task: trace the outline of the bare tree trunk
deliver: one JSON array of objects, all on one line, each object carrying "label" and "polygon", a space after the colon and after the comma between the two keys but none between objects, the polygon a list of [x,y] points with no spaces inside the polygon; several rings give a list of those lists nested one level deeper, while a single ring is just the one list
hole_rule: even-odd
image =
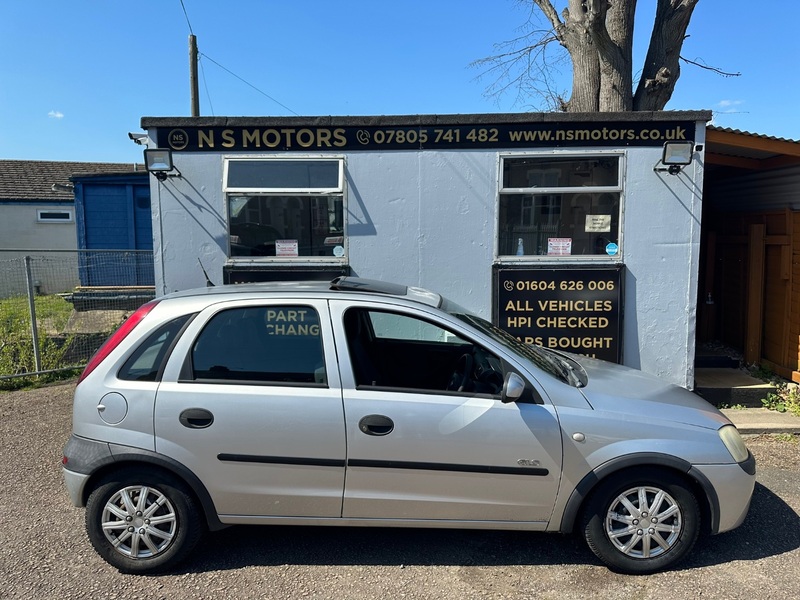
[{"label": "bare tree trunk", "polygon": [[647,111],[662,110],[671,97],[680,74],[679,58],[688,25],[698,0],[658,0],[653,30],[641,78],[633,99],[633,111]]},{"label": "bare tree trunk", "polygon": [[[547,99],[557,99],[558,109],[569,112],[615,112],[663,110],[671,97],[680,74],[679,60],[687,29],[694,9],[699,0],[658,0],[655,18],[646,60],[637,89],[633,91],[633,58],[632,53],[634,22],[637,0],[568,0],[567,6],[559,16],[552,0],[520,0],[537,7],[550,23],[553,29],[533,31],[533,44],[522,48],[517,48],[518,39],[508,43],[510,51],[477,64],[494,63],[491,69],[505,77],[520,64],[522,73],[517,78],[509,77],[522,88],[527,76],[535,83],[527,88],[541,94],[540,84],[550,92],[549,69],[554,63],[548,62],[544,49],[553,41],[557,41],[569,55],[572,65],[572,92],[569,101],[560,96],[548,93]],[[536,75],[530,65],[538,59],[542,61],[541,75]]]},{"label": "bare tree trunk", "polygon": [[632,66],[632,47],[634,16],[637,0],[610,2],[593,0],[588,3],[591,5],[600,5],[589,11],[596,21],[593,29],[599,52],[600,71],[599,110],[603,112],[624,111],[631,111],[633,107]]},{"label": "bare tree trunk", "polygon": [[572,93],[570,100],[561,108],[568,112],[595,112],[599,110],[600,68],[599,58],[592,34],[588,26],[582,0],[569,0],[569,8],[563,11],[563,22],[549,0],[533,0],[551,23],[560,43],[569,53],[572,61],[573,75]]},{"label": "bare tree trunk", "polygon": [[636,0],[620,0],[612,5],[608,0],[569,0],[569,8],[563,12],[563,22],[559,18],[549,0],[534,0],[553,25],[560,43],[567,49],[572,60],[573,72],[572,96],[563,108],[569,112],[630,111],[633,105],[632,74],[632,42],[633,22]]},{"label": "bare tree trunk", "polygon": [[588,42],[584,42],[576,45],[571,54],[573,66],[573,77],[572,94],[565,108],[569,112],[596,112],[600,110],[599,98],[600,66],[597,53],[593,45]]}]

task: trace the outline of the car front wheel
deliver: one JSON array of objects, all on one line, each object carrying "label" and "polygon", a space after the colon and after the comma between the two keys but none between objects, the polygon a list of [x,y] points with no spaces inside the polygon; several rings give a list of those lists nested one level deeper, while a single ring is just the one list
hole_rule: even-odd
[{"label": "car front wheel", "polygon": [[204,532],[204,525],[192,496],[182,484],[165,474],[134,469],[113,474],[102,481],[89,497],[86,510],[86,526],[88,535],[95,549],[105,561],[125,573],[155,573],[173,567],[190,553]]},{"label": "car front wheel", "polygon": [[667,472],[635,470],[618,474],[603,481],[589,499],[583,519],[583,534],[591,550],[614,571],[631,574],[646,574],[661,570],[678,562],[691,550],[698,536],[700,528],[700,513],[697,500],[684,481],[677,475]]}]

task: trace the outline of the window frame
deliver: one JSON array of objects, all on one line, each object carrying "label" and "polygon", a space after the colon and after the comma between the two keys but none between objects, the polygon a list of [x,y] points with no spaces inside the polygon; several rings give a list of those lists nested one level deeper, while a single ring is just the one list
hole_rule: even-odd
[{"label": "window frame", "polygon": [[[496,362],[503,372],[499,374],[501,381],[511,367],[498,352],[489,345],[451,323],[443,322],[429,314],[418,312],[399,306],[385,306],[366,304],[347,303],[340,313],[340,330],[346,344],[348,365],[355,391],[370,393],[383,392],[410,394],[485,398],[497,401],[502,397],[502,385],[496,393],[473,390],[451,390],[434,387],[416,387],[408,384],[408,380],[404,379],[404,385],[393,385],[383,382],[378,384],[358,383],[360,369],[357,365],[361,359],[355,354],[356,346],[363,341],[351,337],[352,331],[346,322],[346,315],[352,311],[360,312],[367,322],[367,331],[361,333],[369,338],[370,343],[380,346],[405,346],[409,349],[417,348],[438,349],[445,353],[468,346],[472,355],[482,354],[491,362]],[[374,327],[375,322],[373,318],[374,314],[385,314],[391,317],[400,317],[417,321],[426,327],[434,327],[444,332],[446,340],[433,340],[379,336]],[[405,358],[417,352],[407,352],[396,355],[392,362],[401,364]],[[376,348],[361,348],[366,351],[365,356],[374,356],[368,352]],[[445,373],[452,377],[452,369]]]},{"label": "window frame", "polygon": [[[624,187],[627,158],[627,151],[614,149],[615,150],[595,150],[583,152],[511,152],[498,154],[497,171],[497,195],[495,215],[495,242],[494,249],[495,261],[499,264],[507,264],[553,262],[621,262],[623,253],[624,223]],[[528,254],[520,256],[500,253],[501,241],[500,203],[504,195],[521,194],[549,197],[548,206],[552,207],[553,197],[565,194],[601,194],[605,193],[618,194],[619,198],[618,233],[618,252],[613,256],[598,254],[584,254],[563,256]],[[580,186],[504,187],[504,165],[506,160],[521,159],[570,159],[589,160],[600,157],[605,158],[613,157],[618,159],[617,184],[612,186],[604,185]],[[535,211],[535,202],[532,197],[530,209],[531,216]]]},{"label": "window frame", "polygon": [[[260,301],[241,303],[219,307],[206,317],[197,331],[193,333],[185,354],[178,382],[189,384],[222,385],[310,388],[326,388],[335,387],[337,382],[331,382],[329,358],[325,340],[326,334],[323,323],[326,317],[318,303],[309,302],[301,298],[283,298],[267,303]],[[256,378],[222,377],[200,377],[195,366],[195,354],[198,344],[215,319],[220,318],[227,312],[235,311],[283,309],[294,309],[299,307],[313,311],[317,318],[321,363],[324,370],[324,382],[316,382],[316,372],[311,374],[315,381],[276,380]]]},{"label": "window frame", "polygon": [[[245,265],[271,264],[284,266],[323,265],[346,265],[349,261],[349,247],[347,213],[346,157],[342,154],[294,154],[290,155],[278,154],[238,154],[223,156],[223,198],[227,239],[227,255],[226,264]],[[341,196],[342,206],[342,242],[343,252],[342,256],[299,256],[295,257],[277,256],[233,256],[231,253],[230,196],[242,196],[279,197],[289,195],[298,197]],[[310,161],[338,162],[338,187],[309,187],[305,188],[287,187],[254,187],[228,186],[229,172],[231,163],[242,162],[312,162]]]},{"label": "window frame", "polygon": [[[74,215],[74,211],[69,208],[52,208],[48,209],[36,209],[37,223],[55,223],[66,224],[75,222]],[[67,218],[43,218],[42,213],[63,213],[67,215]]]}]

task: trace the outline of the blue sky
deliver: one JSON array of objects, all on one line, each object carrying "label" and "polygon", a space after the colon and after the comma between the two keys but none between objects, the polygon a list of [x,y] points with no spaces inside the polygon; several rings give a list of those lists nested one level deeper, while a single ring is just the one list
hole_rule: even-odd
[{"label": "blue sky", "polygon": [[[490,113],[535,110],[541,106],[515,102],[515,95],[487,99],[484,93],[489,83],[470,63],[495,53],[493,44],[514,38],[528,18],[528,8],[513,0],[183,0],[189,23],[179,0],[31,0],[27,2],[0,0],[0,158],[13,159],[142,162],[141,148],[128,140],[127,132],[139,132],[141,116],[190,116],[188,41],[190,23],[201,53],[200,108],[203,116],[256,116]],[[800,140],[800,120],[797,116],[800,87],[795,73],[800,50],[796,28],[800,20],[800,3],[783,0],[701,0],[696,8],[682,55],[742,76],[725,78],[686,64],[668,109],[710,109],[716,125],[784,138]],[[644,54],[656,0],[638,0],[636,54]]]}]

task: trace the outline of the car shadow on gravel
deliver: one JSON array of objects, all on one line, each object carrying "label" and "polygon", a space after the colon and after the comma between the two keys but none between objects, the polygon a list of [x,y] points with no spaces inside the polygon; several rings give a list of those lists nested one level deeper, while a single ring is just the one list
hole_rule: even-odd
[{"label": "car shadow on gravel", "polygon": [[[601,565],[580,537],[532,532],[383,528],[268,526],[236,526],[206,536],[188,562],[177,569],[178,573],[233,569],[251,566],[295,565],[422,566],[596,565]],[[740,528],[722,535],[701,538],[691,554],[677,569],[698,568],[739,560],[755,560],[791,551],[800,547],[800,518],[781,498],[757,483],[748,517]]]},{"label": "car shadow on gravel", "polygon": [[756,483],[750,509],[744,523],[733,531],[715,536],[701,538],[695,548],[686,561],[681,564],[681,568],[697,568],[735,561],[753,561],[790,552],[800,548],[800,516],[782,499],[762,484]]},{"label": "car shadow on gravel", "polygon": [[580,539],[570,536],[525,532],[434,529],[269,526],[251,527],[237,526],[207,536],[186,564],[177,569],[188,572],[239,568],[249,566],[291,565],[406,566],[481,566],[578,563],[593,562],[594,557]]}]

